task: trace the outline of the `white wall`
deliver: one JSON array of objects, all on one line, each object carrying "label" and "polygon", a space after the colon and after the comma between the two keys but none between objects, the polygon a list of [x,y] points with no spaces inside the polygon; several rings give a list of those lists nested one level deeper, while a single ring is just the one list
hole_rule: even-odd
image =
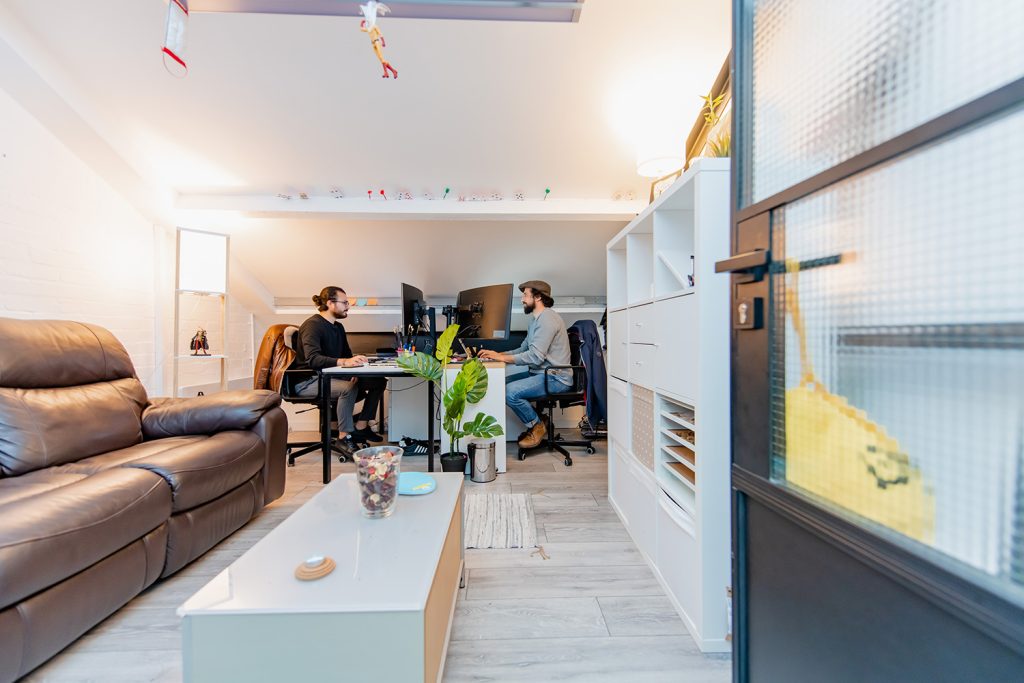
[{"label": "white wall", "polygon": [[161,352],[155,333],[156,312],[154,266],[154,226],[147,220],[5,92],[0,90],[0,241],[0,317],[73,319],[99,324],[111,330],[126,347],[148,392],[159,393],[163,390],[163,379],[157,369],[157,357]]},{"label": "white wall", "polygon": [[[172,384],[174,256],[174,230],[154,225],[52,134],[5,91],[0,89],[0,260],[0,317],[73,319],[105,326],[125,345],[148,392],[153,396],[170,394]],[[229,309],[229,378],[252,379],[253,335],[251,311],[240,301],[232,300]],[[188,366],[181,379],[183,385],[216,382],[218,365],[211,362],[202,367]],[[191,337],[199,310],[185,310],[181,334]],[[203,318],[202,322],[212,333],[219,328],[219,310],[215,326]],[[223,340],[218,331],[212,340]]]}]

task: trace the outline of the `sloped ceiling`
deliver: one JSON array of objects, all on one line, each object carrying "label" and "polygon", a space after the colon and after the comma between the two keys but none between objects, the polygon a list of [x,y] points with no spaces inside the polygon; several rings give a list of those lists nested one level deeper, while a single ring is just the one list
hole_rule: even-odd
[{"label": "sloped ceiling", "polygon": [[[635,172],[637,134],[665,117],[677,122],[680,147],[730,46],[729,0],[588,0],[577,24],[381,18],[388,57],[399,71],[399,80],[385,80],[357,18],[242,14],[194,14],[188,32],[189,77],[177,81],[164,71],[160,57],[167,3],[161,0],[4,0],[4,8],[75,87],[71,107],[84,112],[105,141],[150,187],[172,193],[252,195],[302,191],[321,196],[338,187],[349,196],[364,195],[367,189],[405,190],[416,196],[452,187],[454,192],[538,196],[549,186],[553,197],[606,199],[630,191],[642,199],[648,188]],[[317,275],[334,264],[334,250],[310,250],[332,233],[348,236],[363,226],[363,245],[395,240],[392,263],[357,263],[350,248],[343,250],[353,267],[367,270],[380,285],[425,261],[442,262],[435,241],[426,240],[412,256],[401,245],[403,237],[419,241],[432,225],[245,219],[232,224],[234,253],[275,296],[306,295],[312,283],[280,276],[280,264],[312,263]],[[510,263],[539,262],[540,276],[559,267],[581,272],[573,294],[597,294],[604,290],[603,242],[620,226],[597,222],[570,227],[545,223],[496,226],[502,237],[494,242]],[[453,291],[450,272],[420,275],[421,287],[435,293]],[[444,236],[454,244],[486,229],[484,225],[461,225]],[[567,232],[552,241],[558,252],[537,252],[532,248],[554,230]],[[573,256],[589,227],[593,242]]]}]

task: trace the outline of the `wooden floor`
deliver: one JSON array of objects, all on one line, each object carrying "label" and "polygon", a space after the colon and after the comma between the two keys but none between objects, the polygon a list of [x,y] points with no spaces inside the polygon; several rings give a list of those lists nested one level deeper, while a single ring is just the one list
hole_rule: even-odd
[{"label": "wooden floor", "polygon": [[[607,456],[601,441],[596,455],[574,454],[574,467],[565,468],[560,457],[539,453],[522,462],[510,459],[508,472],[487,485],[466,481],[467,492],[527,492],[532,494],[538,530],[538,541],[547,557],[531,550],[467,550],[468,581],[457,604],[444,681],[451,683],[466,681],[578,681],[588,683],[632,681],[670,681],[674,683],[723,683],[731,679],[729,655],[701,655],[609,504],[607,497]],[[34,673],[29,681],[181,681],[180,622],[174,609],[322,488],[319,455],[306,455],[289,471],[285,495],[243,528],[184,570],[146,591]],[[426,471],[425,456],[403,458],[403,469]],[[352,471],[352,465],[334,462],[334,475]]]}]

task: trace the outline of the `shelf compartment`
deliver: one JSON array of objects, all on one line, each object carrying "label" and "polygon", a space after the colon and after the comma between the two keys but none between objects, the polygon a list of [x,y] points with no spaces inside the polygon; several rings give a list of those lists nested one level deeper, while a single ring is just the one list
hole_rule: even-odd
[{"label": "shelf compartment", "polygon": [[226,359],[228,356],[221,354],[199,355],[190,355],[178,355],[176,358],[179,360],[199,360],[222,359]]},{"label": "shelf compartment", "polygon": [[696,431],[696,421],[694,411],[690,410],[671,412],[662,410],[660,414],[664,418],[685,428]]},{"label": "shelf compartment", "polygon": [[[687,517],[687,521],[691,524],[695,523],[696,513],[695,514],[696,502],[694,493],[689,489],[682,486],[673,485],[675,480],[667,481],[663,479],[661,488],[662,492],[671,504],[678,508],[681,513]],[[696,537],[692,530],[686,529],[692,537]]]},{"label": "shelf compartment", "polygon": [[696,451],[695,438],[695,432],[691,429],[663,429],[662,433],[683,446],[693,451]]},{"label": "shelf compartment", "polygon": [[678,480],[695,492],[696,492],[696,476],[694,472],[681,463],[673,461],[674,462],[663,462],[664,468]]},{"label": "shelf compartment", "polygon": [[662,446],[663,451],[670,455],[670,457],[692,470],[696,473],[696,454],[686,448],[675,446]]}]

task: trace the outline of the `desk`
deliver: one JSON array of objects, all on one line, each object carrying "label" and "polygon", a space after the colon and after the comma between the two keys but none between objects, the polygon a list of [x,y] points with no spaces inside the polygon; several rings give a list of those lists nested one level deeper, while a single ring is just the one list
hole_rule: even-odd
[{"label": "desk", "polygon": [[[470,421],[479,411],[494,416],[506,434],[505,379],[505,364],[498,362],[484,362],[488,377],[488,391],[478,404],[467,406],[463,421]],[[352,377],[370,376],[391,378],[398,377],[413,378],[398,366],[367,365],[354,368],[334,367],[323,370],[320,375],[321,415],[330,415],[330,392],[328,388],[329,376]],[[331,459],[329,421],[321,420],[321,433],[323,446],[323,483],[329,483],[331,479]],[[428,423],[427,439],[429,444],[433,444],[435,435],[435,421],[434,382],[427,382],[427,409]],[[506,437],[496,439],[496,468],[499,473],[506,472]],[[448,387],[461,369],[461,363],[449,363],[444,384]],[[450,446],[446,433],[441,432],[441,453],[446,452]],[[428,471],[434,472],[434,459],[433,448],[428,448]]]},{"label": "desk", "polygon": [[[347,368],[338,366],[322,370],[319,375],[319,394],[321,398],[320,412],[321,416],[320,424],[323,462],[323,484],[331,482],[330,416],[331,404],[329,381],[331,377],[410,377],[409,373],[397,366],[364,365],[359,367]],[[427,381],[428,397],[428,443],[432,445],[434,441],[434,382]],[[428,450],[428,471],[434,472],[434,455],[432,446]]]},{"label": "desk", "polygon": [[[436,473],[437,490],[426,496],[400,496],[392,517],[372,520],[361,516],[356,474],[343,475],[318,493],[186,601],[176,612],[182,619],[183,672],[185,681],[403,681],[440,681],[463,567],[463,476],[457,473]],[[305,582],[293,578],[294,567],[311,555],[329,555],[337,564],[335,571],[320,580]]]}]

